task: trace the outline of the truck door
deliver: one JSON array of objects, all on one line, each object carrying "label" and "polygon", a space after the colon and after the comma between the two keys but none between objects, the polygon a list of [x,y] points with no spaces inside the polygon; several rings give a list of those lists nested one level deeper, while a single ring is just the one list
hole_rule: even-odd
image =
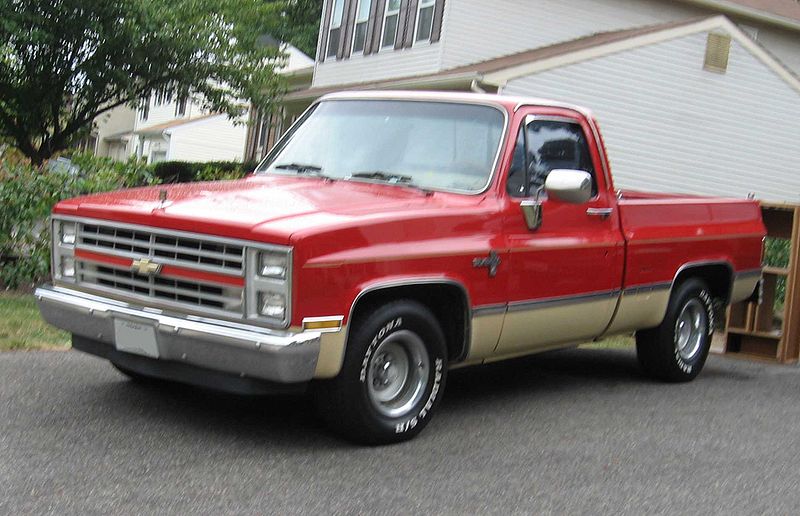
[{"label": "truck door", "polygon": [[[613,190],[600,155],[604,151],[595,138],[590,124],[582,115],[570,110],[532,108],[517,115],[516,148],[512,162],[505,172],[504,197],[504,227],[509,262],[508,295],[509,305],[495,355],[505,355],[549,348],[570,342],[578,343],[601,335],[612,319],[621,288],[624,263],[624,242],[620,229]],[[555,169],[574,169],[589,172],[593,178],[593,197],[587,203],[575,204],[548,197],[542,186],[550,171]],[[521,202],[535,199],[537,189],[542,203],[542,222],[538,228],[530,230],[521,210]]]}]

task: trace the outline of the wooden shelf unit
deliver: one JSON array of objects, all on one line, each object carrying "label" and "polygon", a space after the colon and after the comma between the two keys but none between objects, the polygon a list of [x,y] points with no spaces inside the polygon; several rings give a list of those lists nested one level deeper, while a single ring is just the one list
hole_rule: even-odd
[{"label": "wooden shelf unit", "polygon": [[[783,363],[794,363],[800,359],[800,205],[768,203],[760,203],[768,237],[787,239],[790,243],[789,267],[773,267],[769,266],[764,268],[763,302],[759,305],[754,303],[738,303],[728,308],[725,340],[725,353],[760,358],[767,358]],[[785,279],[785,292],[783,314],[775,314],[774,309],[778,279]]]}]

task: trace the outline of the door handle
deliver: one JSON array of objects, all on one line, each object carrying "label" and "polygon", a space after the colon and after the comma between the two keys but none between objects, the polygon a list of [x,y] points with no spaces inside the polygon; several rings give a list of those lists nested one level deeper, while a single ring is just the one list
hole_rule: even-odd
[{"label": "door handle", "polygon": [[602,219],[607,219],[613,212],[613,208],[588,208],[586,212],[588,216],[600,217]]}]

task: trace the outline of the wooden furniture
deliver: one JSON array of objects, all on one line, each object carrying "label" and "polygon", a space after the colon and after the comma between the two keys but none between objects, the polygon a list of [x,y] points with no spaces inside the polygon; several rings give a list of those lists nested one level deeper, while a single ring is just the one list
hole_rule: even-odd
[{"label": "wooden furniture", "polygon": [[[739,303],[731,306],[728,311],[725,340],[725,353],[773,360],[783,363],[797,362],[800,357],[800,205],[765,203],[761,203],[762,211],[769,238],[785,239],[789,241],[789,262],[787,267],[765,266],[764,271],[763,301],[760,305],[753,303]],[[784,284],[783,310],[776,310],[780,305],[779,284]]]}]

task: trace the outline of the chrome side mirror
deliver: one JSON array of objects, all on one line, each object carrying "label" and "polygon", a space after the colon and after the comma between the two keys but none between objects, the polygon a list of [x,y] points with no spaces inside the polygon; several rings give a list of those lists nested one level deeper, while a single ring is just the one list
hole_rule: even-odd
[{"label": "chrome side mirror", "polygon": [[542,203],[537,199],[533,200],[531,199],[521,200],[520,206],[524,219],[529,230],[536,230],[541,226],[542,220]]},{"label": "chrome side mirror", "polygon": [[592,177],[588,172],[580,170],[562,169],[554,169],[549,173],[545,182],[544,188],[548,195],[565,202],[580,204],[587,202],[593,197],[592,190]]}]

